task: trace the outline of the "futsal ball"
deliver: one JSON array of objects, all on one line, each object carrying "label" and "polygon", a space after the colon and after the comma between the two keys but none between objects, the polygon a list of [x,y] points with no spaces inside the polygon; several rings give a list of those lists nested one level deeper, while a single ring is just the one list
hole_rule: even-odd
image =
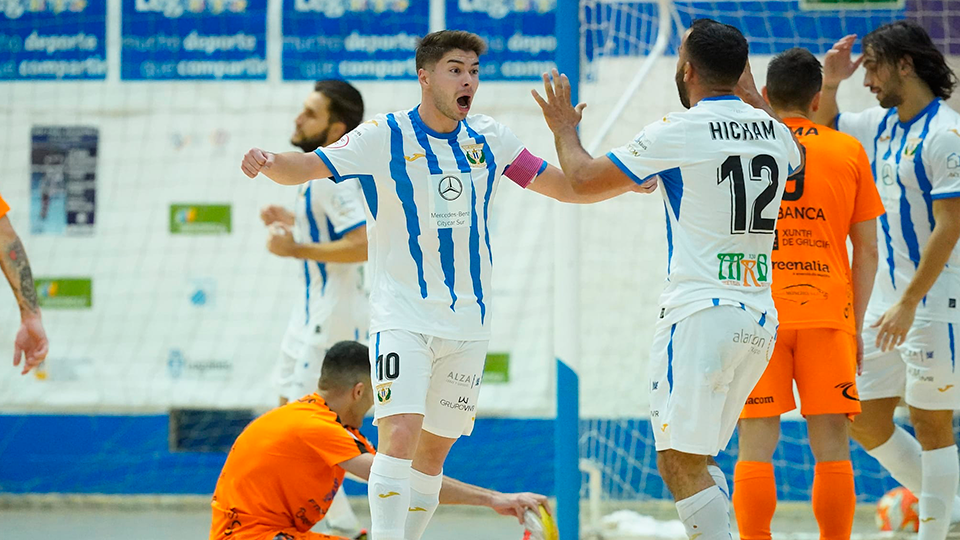
[{"label": "futsal ball", "polygon": [[876,521],[880,531],[888,531],[919,532],[919,514],[917,497],[907,489],[903,487],[898,487],[886,493],[879,501],[876,514]]},{"label": "futsal ball", "polygon": [[527,510],[524,515],[524,524],[526,529],[522,540],[558,540],[559,536],[554,520],[542,505],[537,513],[531,510]]}]

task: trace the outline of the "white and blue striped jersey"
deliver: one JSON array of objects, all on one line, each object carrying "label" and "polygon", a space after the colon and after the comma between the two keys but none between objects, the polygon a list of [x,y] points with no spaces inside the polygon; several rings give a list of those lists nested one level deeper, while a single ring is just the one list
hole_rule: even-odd
[{"label": "white and blue striped jersey", "polygon": [[417,109],[376,116],[332,145],[316,151],[339,182],[349,178],[359,178],[369,210],[368,222],[371,322],[370,333],[388,330],[404,330],[452,340],[484,340],[490,338],[492,253],[487,223],[500,175],[505,175],[524,187],[547,166],[537,158],[531,171],[529,153],[510,130],[487,116],[475,115],[461,121],[452,133],[437,133],[423,123]]},{"label": "white and blue striped jersey", "polygon": [[[301,259],[299,273],[302,292],[293,309],[283,347],[291,356],[298,356],[297,347],[322,339],[327,347],[340,340],[365,340],[369,315],[363,282],[362,263],[328,263]],[[294,213],[293,238],[298,243],[326,243],[341,239],[345,234],[365,224],[366,220],[359,184],[354,181],[338,184],[325,180],[313,180],[299,187]]]},{"label": "white and blue striped jersey", "polygon": [[606,155],[626,174],[640,185],[658,176],[664,204],[668,247],[667,284],[660,298],[661,321],[671,324],[699,310],[715,305],[732,305],[756,310],[761,326],[773,329],[778,324],[770,287],[773,265],[771,258],[778,212],[788,175],[802,160],[801,153],[787,127],[760,110],[746,104],[733,95],[702,99],[688,111],[671,114],[647,126],[627,144],[612,151]]},{"label": "white and blue striped jersey", "polygon": [[[913,278],[920,261],[921,253],[934,227],[933,200],[960,197],[960,115],[939,99],[935,99],[909,122],[900,122],[896,108],[884,109],[878,106],[858,113],[843,113],[837,117],[837,128],[856,137],[864,147],[871,161],[874,176],[886,213],[878,219],[878,238],[880,261],[870,305],[871,313],[881,313],[896,303]],[[917,309],[916,319],[950,322],[960,321],[960,310],[957,305],[960,294],[960,247],[955,247],[944,270]]]}]

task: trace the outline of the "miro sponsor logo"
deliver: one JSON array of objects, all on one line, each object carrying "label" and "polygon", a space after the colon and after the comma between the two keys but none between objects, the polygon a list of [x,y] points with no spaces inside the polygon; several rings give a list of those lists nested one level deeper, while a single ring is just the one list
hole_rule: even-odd
[{"label": "miro sponsor logo", "polygon": [[186,13],[198,15],[219,15],[223,13],[246,13],[248,5],[248,0],[135,0],[134,9],[138,12],[147,12],[160,13],[169,18],[178,18]]},{"label": "miro sponsor logo", "polygon": [[748,255],[743,253],[721,253],[717,255],[719,262],[718,279],[727,284],[734,284],[746,287],[760,287],[769,285],[769,256],[765,254]]}]

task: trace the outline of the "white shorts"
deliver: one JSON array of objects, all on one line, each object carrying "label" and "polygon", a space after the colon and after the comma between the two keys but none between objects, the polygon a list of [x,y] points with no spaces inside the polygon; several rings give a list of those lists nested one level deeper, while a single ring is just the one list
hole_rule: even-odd
[{"label": "white shorts", "polygon": [[367,337],[366,333],[367,321],[354,318],[340,318],[331,316],[322,324],[312,320],[309,325],[290,325],[283,339],[277,365],[275,378],[279,396],[291,401],[316,391],[324,358],[328,349],[339,341],[350,340],[366,343]]},{"label": "white shorts", "polygon": [[[957,329],[953,323],[933,321],[915,321],[903,344],[892,351],[882,352],[876,346],[877,328],[865,327],[863,332],[864,348],[863,374],[857,377],[857,386],[861,401],[888,398],[903,398],[908,405],[924,410],[960,410],[960,371],[957,366],[956,335]],[[867,318],[867,322],[879,319],[879,315]]]},{"label": "white shorts", "polygon": [[423,429],[438,436],[455,439],[472,432],[482,377],[489,341],[462,341],[450,340],[402,330],[386,330],[372,336],[371,359],[372,379],[375,392],[375,405],[374,424],[384,417],[400,414],[419,414],[424,416]]},{"label": "white shorts", "polygon": [[731,306],[718,306],[699,311],[673,324],[658,324],[651,351],[651,419],[657,451],[670,449],[694,455],[716,455],[727,446],[747,399],[764,372],[774,348],[775,336],[758,324],[760,313]]}]

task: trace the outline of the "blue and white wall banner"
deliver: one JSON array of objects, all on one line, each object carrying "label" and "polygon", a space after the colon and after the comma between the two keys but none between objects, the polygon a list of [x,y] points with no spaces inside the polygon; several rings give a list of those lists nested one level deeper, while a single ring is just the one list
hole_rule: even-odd
[{"label": "blue and white wall banner", "polygon": [[104,80],[107,71],[106,54],[106,1],[84,0],[40,1],[36,0],[2,0],[0,4],[0,80],[24,80],[71,79]]},{"label": "blue and white wall banner", "polygon": [[123,0],[122,11],[121,78],[127,80],[267,80],[266,41],[266,0]]},{"label": "blue and white wall banner", "polygon": [[416,77],[414,56],[417,40],[429,31],[429,2],[425,0],[283,0],[282,29],[283,33],[282,76],[284,80],[312,80],[328,78],[340,78],[354,80],[409,80]]},{"label": "blue and white wall banner", "polygon": [[555,55],[557,40],[555,34],[556,0],[519,0],[507,2],[500,0],[446,0],[446,26],[450,29],[467,30],[478,34],[487,41],[488,51],[481,59],[481,80],[540,80],[541,74],[555,67]]}]

